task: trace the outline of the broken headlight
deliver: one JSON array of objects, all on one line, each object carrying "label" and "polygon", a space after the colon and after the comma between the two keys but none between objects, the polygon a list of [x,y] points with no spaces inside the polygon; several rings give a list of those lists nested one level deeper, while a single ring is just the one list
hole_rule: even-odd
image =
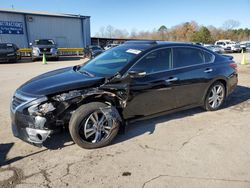
[{"label": "broken headlight", "polygon": [[55,108],[52,103],[45,103],[41,105],[34,105],[28,108],[28,110],[29,114],[34,116],[39,115],[43,115],[47,114],[47,113],[52,111],[56,109]]},{"label": "broken headlight", "polygon": [[80,91],[74,90],[75,91],[70,91],[70,92],[57,95],[51,98],[53,99],[60,102],[66,101],[80,96],[82,95]]},{"label": "broken headlight", "polygon": [[43,114],[47,114],[47,113],[52,111],[56,109],[53,105],[52,103],[46,103],[44,104],[43,104],[38,107],[38,111]]}]

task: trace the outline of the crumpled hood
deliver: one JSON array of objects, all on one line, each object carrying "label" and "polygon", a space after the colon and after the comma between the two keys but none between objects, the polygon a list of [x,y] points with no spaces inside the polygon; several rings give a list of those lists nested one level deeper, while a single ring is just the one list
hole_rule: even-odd
[{"label": "crumpled hood", "polygon": [[105,82],[104,81],[105,79],[101,77],[91,77],[87,75],[77,72],[74,67],[66,67],[68,68],[64,68],[49,72],[36,77],[32,79],[25,83],[17,89],[21,92],[30,95],[48,95],[55,94],[71,90],[80,89],[90,87],[95,87],[100,85]]}]

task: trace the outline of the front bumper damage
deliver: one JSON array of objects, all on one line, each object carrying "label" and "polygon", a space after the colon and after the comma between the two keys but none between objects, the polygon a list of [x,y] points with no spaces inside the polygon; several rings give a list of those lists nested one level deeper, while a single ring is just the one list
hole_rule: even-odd
[{"label": "front bumper damage", "polygon": [[[97,88],[91,88],[93,89],[75,90],[71,91],[50,97],[51,98],[43,97],[32,97],[26,95],[19,91],[17,91],[13,97],[11,104],[11,119],[12,129],[14,136],[24,141],[32,144],[38,146],[42,146],[43,142],[60,126],[65,125],[69,122],[70,117],[76,108],[88,102],[89,97],[97,99],[101,97],[114,99],[115,98],[119,100],[118,106],[122,108],[126,106],[127,96],[126,94],[120,91],[116,93],[108,91],[101,90]],[[113,125],[113,127],[117,127],[122,121],[119,113],[115,107],[112,107],[111,102],[108,108],[100,109],[107,118]]]},{"label": "front bumper damage", "polygon": [[38,98],[34,97],[25,96],[21,94],[17,91],[16,93],[12,100],[10,109],[11,113],[11,122],[13,135],[18,138],[26,142],[33,144],[37,146],[42,146],[42,144],[48,137],[51,133],[53,131],[45,128],[45,124],[47,120],[46,118],[38,115],[32,114],[34,112],[30,111],[35,107],[42,103],[42,102],[47,101],[47,98],[45,97]]}]

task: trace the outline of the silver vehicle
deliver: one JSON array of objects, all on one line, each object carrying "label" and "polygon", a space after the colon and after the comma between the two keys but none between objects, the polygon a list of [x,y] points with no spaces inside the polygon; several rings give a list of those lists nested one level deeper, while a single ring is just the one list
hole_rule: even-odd
[{"label": "silver vehicle", "polygon": [[241,43],[240,41],[240,46],[243,51],[247,51],[250,50],[250,41],[242,41]]},{"label": "silver vehicle", "polygon": [[220,40],[218,41],[217,42],[216,40],[215,45],[221,46],[224,50],[226,52],[241,52],[241,48],[239,44],[233,41],[229,40]]},{"label": "silver vehicle", "polygon": [[58,50],[55,42],[51,39],[38,39],[40,40],[36,40],[32,43],[30,43],[32,50],[31,57],[32,55],[32,61],[36,61],[38,59],[42,59],[44,53],[47,59],[48,58],[52,59],[57,60],[59,59]]},{"label": "silver vehicle", "polygon": [[103,48],[106,50],[110,49],[119,45],[120,44],[109,44]]},{"label": "silver vehicle", "polygon": [[205,44],[204,47],[207,47],[205,48],[209,49],[214,52],[219,53],[223,53],[224,51],[224,50],[221,46],[209,44]]}]

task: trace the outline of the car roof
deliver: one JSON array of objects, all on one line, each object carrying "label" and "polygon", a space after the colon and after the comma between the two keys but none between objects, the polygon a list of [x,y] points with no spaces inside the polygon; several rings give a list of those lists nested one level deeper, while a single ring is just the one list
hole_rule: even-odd
[{"label": "car roof", "polygon": [[184,42],[168,41],[164,41],[148,40],[130,40],[132,41],[127,41],[123,44],[126,45],[130,45],[139,46],[137,47],[142,46],[148,46],[149,49],[151,45],[152,48],[154,48],[166,46],[182,46],[193,47],[197,47],[201,48],[203,46],[195,44],[191,42]]}]

